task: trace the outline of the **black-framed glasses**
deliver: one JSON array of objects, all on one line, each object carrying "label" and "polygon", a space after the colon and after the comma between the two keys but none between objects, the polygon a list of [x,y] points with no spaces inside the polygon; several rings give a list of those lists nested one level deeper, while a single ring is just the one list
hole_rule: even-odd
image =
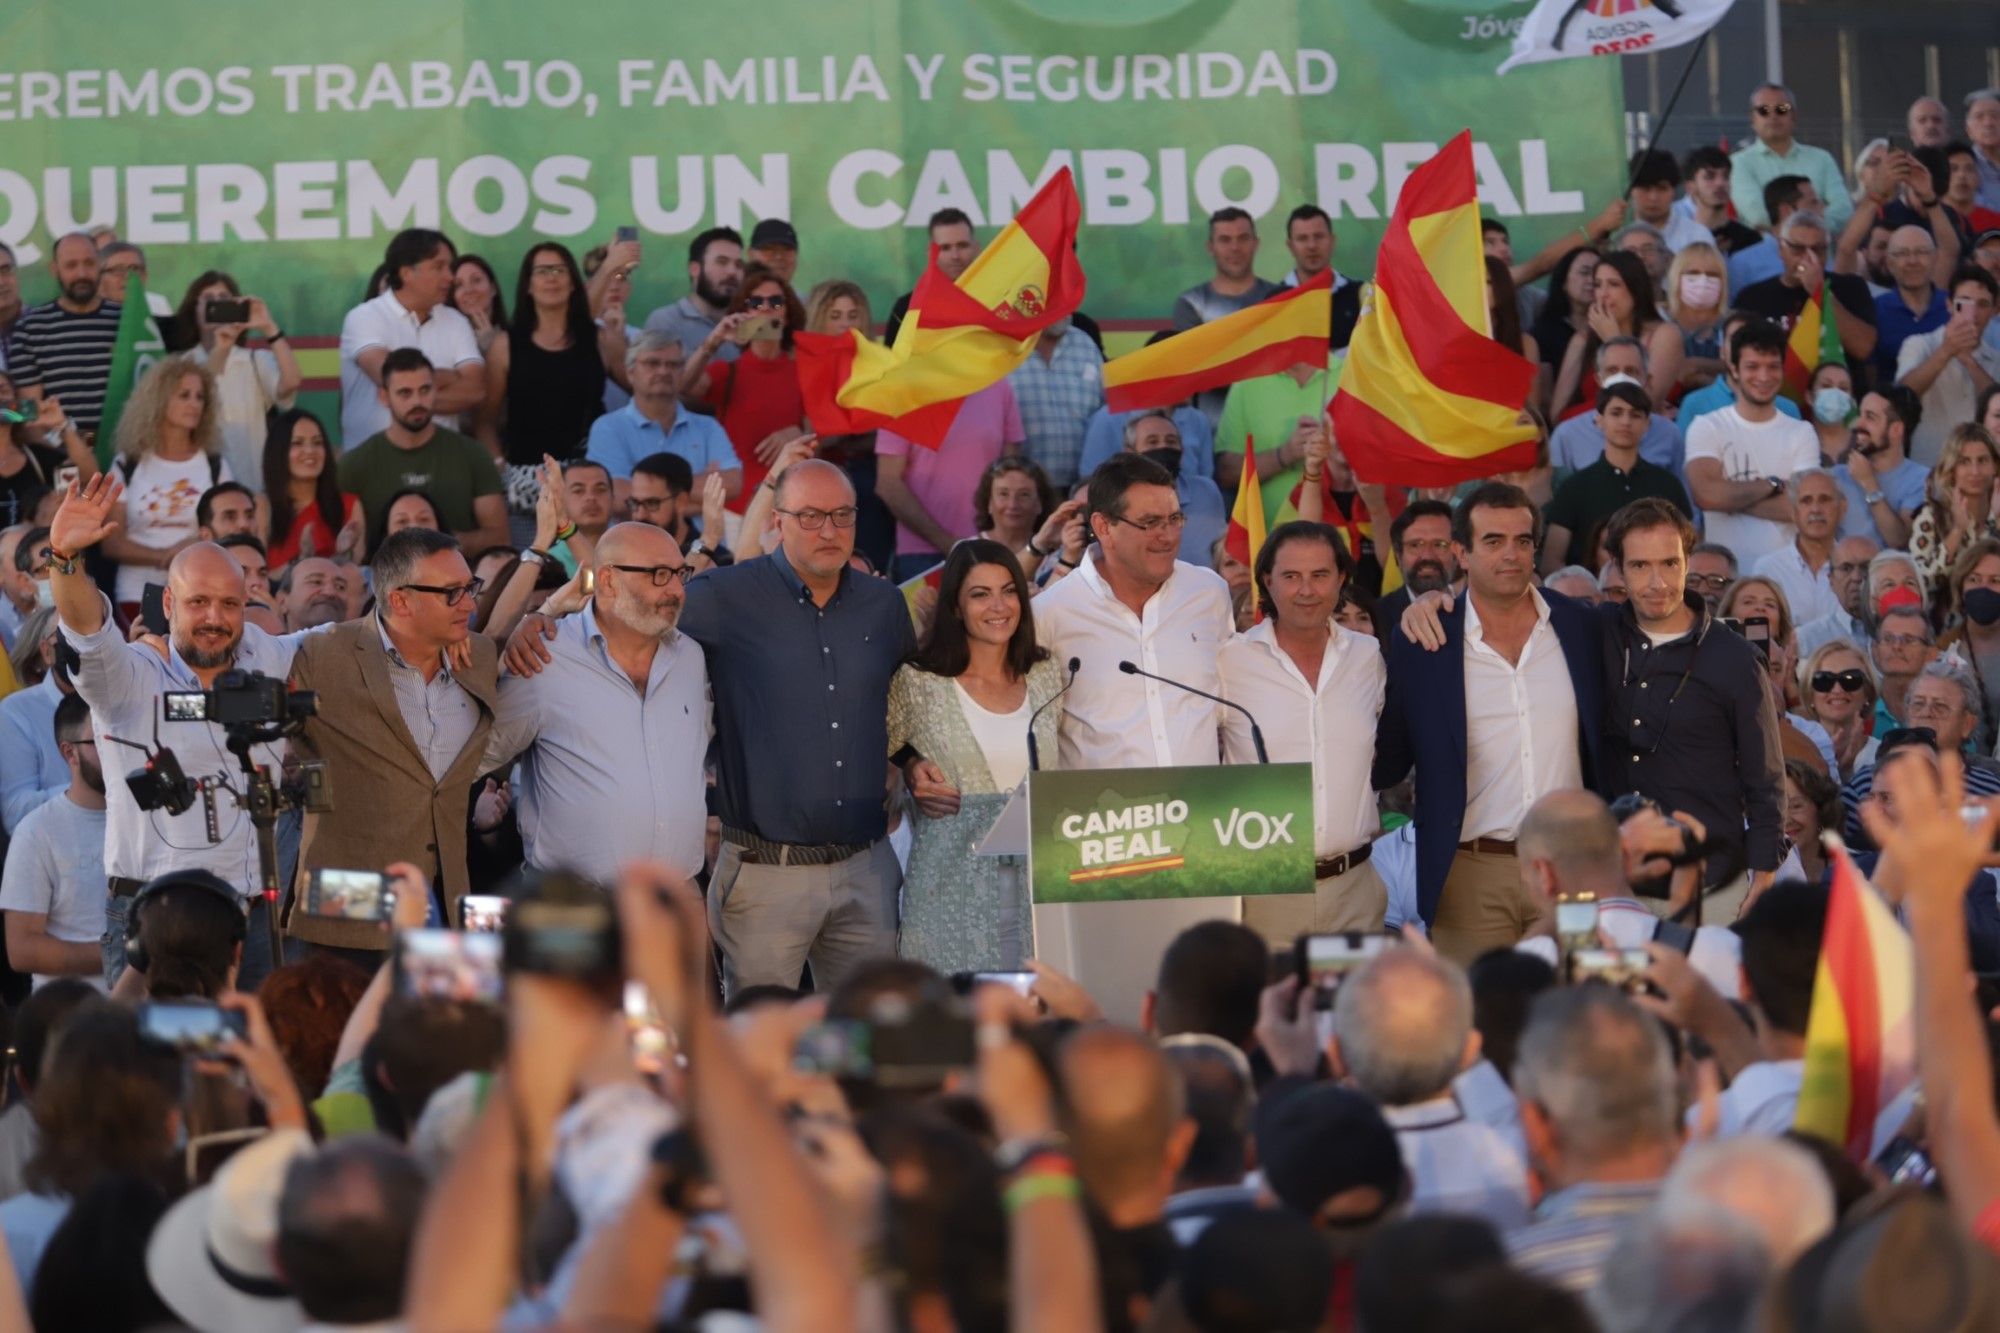
[{"label": "black-framed glasses", "polygon": [[1143,533],[1151,534],[1159,531],[1163,528],[1175,531],[1181,530],[1187,522],[1187,514],[1178,511],[1165,515],[1149,516],[1142,520],[1135,521],[1116,514],[1106,514],[1112,521],[1130,526]]},{"label": "black-framed glasses", "polygon": [[639,565],[613,564],[610,568],[621,571],[648,575],[652,585],[656,587],[664,586],[675,579],[685,584],[694,571],[690,566],[684,564],[675,566],[659,565],[643,566]]},{"label": "black-framed glasses", "polygon": [[830,519],[836,529],[852,529],[857,521],[858,509],[853,506],[844,506],[833,510],[807,509],[794,510],[776,509],[775,512],[793,518],[804,531],[819,531]]},{"label": "black-framed glasses", "polygon": [[474,577],[464,584],[449,586],[407,584],[401,585],[402,590],[427,593],[442,596],[447,607],[456,607],[468,596],[477,597],[486,584],[484,578]]},{"label": "black-framed glasses", "polygon": [[1813,673],[1810,682],[1812,690],[1817,693],[1829,693],[1837,686],[1850,694],[1860,693],[1868,683],[1868,674],[1860,668],[1852,668],[1841,672],[1819,671]]},{"label": "black-framed glasses", "polygon": [[754,296],[746,298],[744,305],[746,309],[783,309],[787,303],[782,295],[762,296]]},{"label": "black-framed glasses", "polygon": [[1687,586],[1701,592],[1721,592],[1727,588],[1733,580],[1731,576],[1719,574],[1702,574],[1690,572],[1686,576],[1685,582]]}]

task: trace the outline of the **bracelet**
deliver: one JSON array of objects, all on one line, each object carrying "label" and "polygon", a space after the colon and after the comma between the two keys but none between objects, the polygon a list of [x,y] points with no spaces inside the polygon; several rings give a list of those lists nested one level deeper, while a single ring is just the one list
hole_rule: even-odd
[{"label": "bracelet", "polygon": [[1303,472],[1303,478],[1308,481],[1319,481],[1324,473],[1308,469]]},{"label": "bracelet", "polygon": [[1079,567],[1080,561],[1071,561],[1066,556],[1058,557],[1058,564],[1065,569],[1073,570]]},{"label": "bracelet", "polygon": [[1038,560],[1046,558],[1049,553],[1039,549],[1035,544],[1034,540],[1031,536],[1025,544],[1024,548],[1027,553],[1033,556]]},{"label": "bracelet", "polygon": [[575,535],[578,530],[578,525],[573,521],[555,535],[555,541],[564,542]]},{"label": "bracelet", "polygon": [[278,341],[285,340],[287,337],[286,333],[281,329],[266,335],[265,341],[268,343],[274,343]]},{"label": "bracelet", "polygon": [[1071,1175],[1039,1174],[1018,1179],[1003,1191],[1003,1212],[1012,1215],[1035,1203],[1049,1199],[1078,1200],[1082,1194],[1078,1179]]}]

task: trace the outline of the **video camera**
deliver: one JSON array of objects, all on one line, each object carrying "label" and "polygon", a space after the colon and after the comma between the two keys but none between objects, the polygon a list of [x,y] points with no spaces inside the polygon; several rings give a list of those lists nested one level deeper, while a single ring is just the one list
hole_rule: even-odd
[{"label": "video camera", "polygon": [[1653,859],[1666,859],[1670,868],[1667,873],[1648,880],[1631,882],[1630,887],[1636,897],[1665,899],[1671,896],[1671,879],[1674,870],[1702,862],[1715,855],[1730,851],[1733,844],[1712,834],[1705,838],[1698,838],[1692,828],[1667,814],[1656,801],[1635,792],[1624,794],[1610,803],[1610,811],[1621,826],[1633,816],[1648,810],[1658,813],[1682,833],[1682,845],[1676,852],[1656,854]]},{"label": "video camera", "polygon": [[165,721],[209,721],[230,729],[275,726],[292,729],[317,713],[316,693],[309,691],[289,691],[284,680],[256,673],[230,669],[217,677],[213,688],[206,691],[168,691],[163,695]]}]

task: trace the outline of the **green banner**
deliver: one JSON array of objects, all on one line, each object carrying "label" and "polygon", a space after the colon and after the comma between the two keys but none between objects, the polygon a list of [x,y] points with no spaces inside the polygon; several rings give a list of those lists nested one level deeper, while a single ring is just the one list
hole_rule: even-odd
[{"label": "green banner", "polygon": [[15,0],[0,9],[0,236],[18,250],[29,300],[50,296],[45,262],[52,234],[106,224],[147,248],[154,294],[173,304],[203,268],[228,269],[296,335],[333,335],[396,229],[433,225],[495,264],[510,302],[521,254],[532,237],[561,239],[579,253],[636,224],[646,249],[628,314],[634,319],[686,292],[685,241],[707,225],[787,217],[801,232],[800,284],[851,276],[873,294],[878,321],[922,265],[928,215],[956,205],[989,236],[1059,166],[1073,167],[1081,196],[1088,311],[1100,320],[1163,321],[1177,292],[1207,276],[1204,218],[1219,206],[1243,205],[1262,221],[1261,274],[1284,275],[1283,217],[1298,202],[1316,201],[1335,218],[1338,266],[1365,277],[1395,193],[1412,167],[1464,126],[1475,132],[1482,199],[1528,253],[1621,187],[1620,75],[1610,62],[1568,62],[1495,77],[1525,7],[1521,0],[851,0],[839,5],[770,0],[748,11],[642,0],[345,1],[338,5],[220,12],[189,0]]},{"label": "green banner", "polygon": [[1040,903],[1312,893],[1315,865],[1310,763],[1036,772],[1029,779],[1029,817],[1033,900]]}]

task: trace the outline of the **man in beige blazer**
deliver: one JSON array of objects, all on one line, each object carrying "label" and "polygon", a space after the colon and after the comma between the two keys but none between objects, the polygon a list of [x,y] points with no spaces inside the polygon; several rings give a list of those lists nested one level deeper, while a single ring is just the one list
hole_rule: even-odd
[{"label": "man in beige blazer", "polygon": [[[296,743],[304,756],[328,762],[334,810],[306,815],[299,864],[284,916],[288,935],[324,947],[378,951],[387,947],[390,935],[378,925],[308,915],[300,905],[311,870],[329,868],[373,870],[400,859],[424,868],[442,888],[448,923],[460,922],[460,900],[469,890],[465,844],[470,798],[495,715],[497,650],[490,640],[469,631],[481,582],[473,576],[455,537],[413,527],[386,537],[371,564],[376,600],[374,613],[305,639],[293,663],[291,686],[318,693],[318,710]],[[454,668],[449,657],[455,648],[463,665]]]}]

